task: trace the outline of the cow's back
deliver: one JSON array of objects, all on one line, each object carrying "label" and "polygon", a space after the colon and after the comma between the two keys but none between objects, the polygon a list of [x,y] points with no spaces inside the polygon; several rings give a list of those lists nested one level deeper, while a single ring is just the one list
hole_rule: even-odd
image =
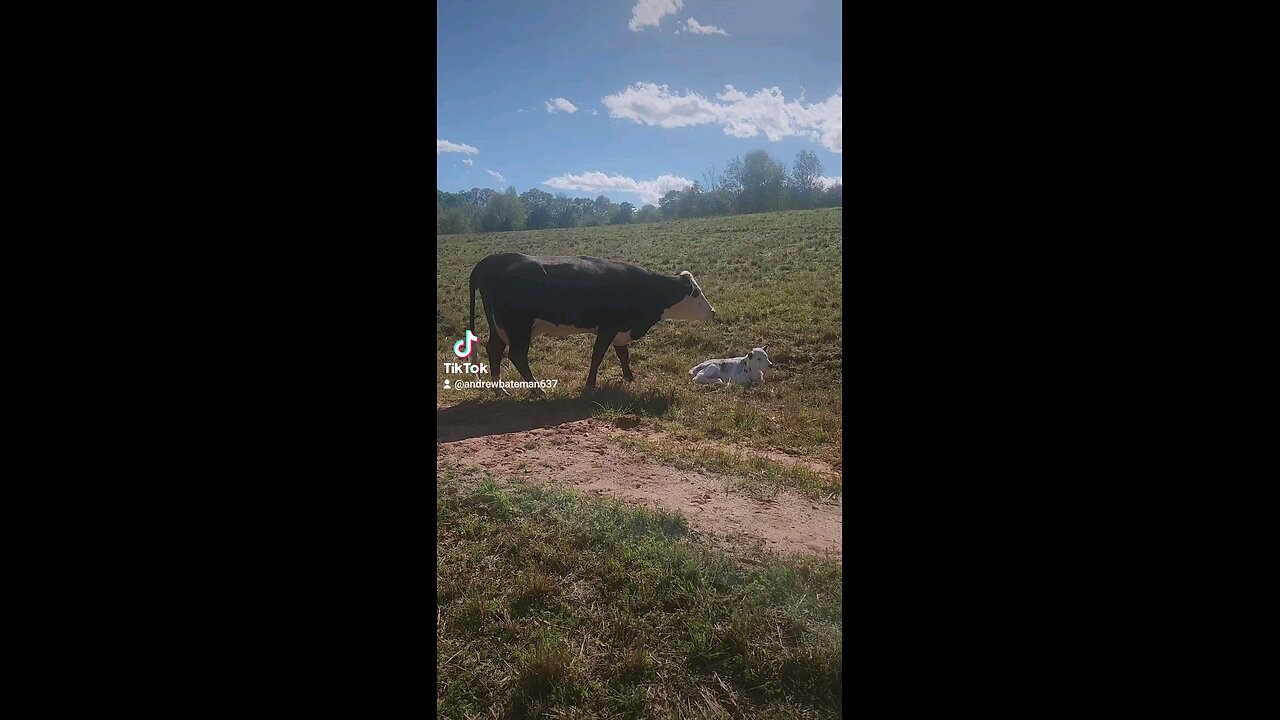
[{"label": "cow's back", "polygon": [[519,253],[504,253],[487,256],[476,267],[475,274],[487,281],[479,283],[502,295],[513,296],[548,296],[565,300],[593,300],[597,302],[624,299],[651,286],[656,275],[631,264],[587,256],[532,256]]},{"label": "cow's back", "polygon": [[539,258],[519,253],[510,252],[486,256],[474,267],[472,277],[479,280],[486,280],[506,278],[523,278],[535,280],[541,275],[545,275],[541,268]]}]

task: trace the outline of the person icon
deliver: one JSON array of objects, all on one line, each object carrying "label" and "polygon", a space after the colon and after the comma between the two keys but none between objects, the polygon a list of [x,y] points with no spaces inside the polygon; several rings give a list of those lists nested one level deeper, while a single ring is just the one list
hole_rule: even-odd
[{"label": "person icon", "polygon": [[450,389],[450,381],[447,377],[444,381],[443,386],[444,389]]}]

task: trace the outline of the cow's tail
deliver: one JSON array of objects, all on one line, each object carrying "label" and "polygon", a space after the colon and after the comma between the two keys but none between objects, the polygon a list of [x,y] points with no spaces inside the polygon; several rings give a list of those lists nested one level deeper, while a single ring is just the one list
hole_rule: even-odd
[{"label": "cow's tail", "polygon": [[[478,338],[478,334],[475,333],[475,322],[476,306],[475,297],[477,289],[477,268],[471,273],[469,282],[470,296],[470,313],[468,327],[470,333]],[[479,379],[479,372],[477,369],[476,374],[477,379]],[[474,355],[479,358],[479,351]]]},{"label": "cow's tail", "polygon": [[473,269],[470,278],[470,317],[468,327],[472,334],[475,335],[476,300],[475,300],[477,288],[477,272]]}]

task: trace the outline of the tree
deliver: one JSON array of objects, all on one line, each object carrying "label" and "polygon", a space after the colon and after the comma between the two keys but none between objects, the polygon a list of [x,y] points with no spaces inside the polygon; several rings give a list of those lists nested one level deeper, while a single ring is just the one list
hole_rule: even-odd
[{"label": "tree", "polygon": [[800,151],[796,156],[792,171],[792,187],[798,202],[797,207],[808,209],[816,207],[822,191],[820,180],[823,170],[821,162],[813,152],[806,149]]},{"label": "tree", "polygon": [[823,199],[823,205],[826,207],[842,207],[842,183],[837,183],[826,189]]},{"label": "tree", "polygon": [[482,208],[486,207],[491,199],[499,193],[489,188],[472,188],[471,190],[461,194],[465,196],[467,203]]},{"label": "tree", "polygon": [[676,212],[676,208],[680,195],[680,191],[672,190],[663,195],[659,201],[659,206],[662,214],[665,219],[674,219],[677,217]]},{"label": "tree", "polygon": [[715,165],[713,164],[708,169],[703,172],[703,187],[706,193],[713,193],[720,189],[722,181],[722,175],[718,173]]},{"label": "tree", "polygon": [[630,202],[624,202],[620,204],[617,212],[613,217],[612,224],[627,224],[631,223],[633,219],[634,207]]},{"label": "tree", "polygon": [[[736,209],[742,194],[742,163],[740,159],[735,156],[726,166],[725,170],[720,179],[720,189],[726,193],[732,200]],[[739,208],[737,212],[742,212]]]},{"label": "tree", "polygon": [[481,220],[481,227],[486,232],[497,232],[524,229],[526,214],[523,204],[515,194],[513,187],[509,192],[494,195],[485,207]]},{"label": "tree", "polygon": [[438,190],[438,201],[446,211],[451,208],[461,207],[465,206],[468,202],[466,194],[462,192],[454,193],[442,192]]},{"label": "tree", "polygon": [[576,227],[578,223],[579,213],[576,207],[572,204],[566,201],[558,205],[558,209],[556,213],[556,226],[560,228],[571,228]]},{"label": "tree", "polygon": [[736,174],[735,183],[741,186],[737,206],[740,212],[745,213],[767,212],[784,209],[785,205],[785,187],[786,167],[775,160],[765,150],[755,150],[746,155],[739,166],[734,168]]},{"label": "tree", "polygon": [[733,200],[727,191],[721,189],[713,192],[704,193],[700,196],[697,211],[698,217],[716,217],[734,214]]},{"label": "tree", "polygon": [[527,229],[534,230],[550,228],[556,226],[556,221],[554,204],[557,199],[550,194],[536,189],[532,189],[519,196],[528,214],[526,222]]},{"label": "tree", "polygon": [[464,234],[470,232],[471,228],[466,209],[459,207],[453,207],[444,210],[442,217],[438,219],[438,234],[448,235],[451,234]]},{"label": "tree", "polygon": [[583,225],[587,218],[595,216],[596,210],[595,204],[592,200],[584,198],[574,198],[571,203],[575,209],[578,224]]},{"label": "tree", "polygon": [[599,195],[593,203],[593,209],[594,213],[602,216],[607,217],[609,212],[609,207],[611,202],[605,195]]},{"label": "tree", "polygon": [[678,217],[683,218],[691,218],[696,216],[696,212],[699,204],[699,196],[702,190],[700,184],[696,182],[691,186],[680,192],[676,210]]},{"label": "tree", "polygon": [[651,204],[647,204],[638,213],[636,220],[641,223],[646,223],[657,222],[661,220],[661,212],[658,207]]}]

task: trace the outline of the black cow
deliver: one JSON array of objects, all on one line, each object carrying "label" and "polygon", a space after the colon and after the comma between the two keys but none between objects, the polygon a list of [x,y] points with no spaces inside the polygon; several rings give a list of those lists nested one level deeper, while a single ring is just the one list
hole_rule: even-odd
[{"label": "black cow", "polygon": [[[487,348],[492,380],[498,381],[504,350],[510,348],[510,360],[526,382],[535,381],[527,358],[532,338],[545,335],[597,334],[585,391],[595,390],[598,368],[610,345],[614,346],[627,381],[635,380],[629,364],[628,344],[644,336],[654,324],[664,319],[714,320],[715,312],[688,270],[673,277],[650,272],[628,263],[589,257],[538,257],[515,253],[489,255],[477,264],[470,277],[471,311],[469,328],[475,333],[475,292],[479,290],[490,332]],[[539,389],[533,390],[536,397],[545,394]]]}]

